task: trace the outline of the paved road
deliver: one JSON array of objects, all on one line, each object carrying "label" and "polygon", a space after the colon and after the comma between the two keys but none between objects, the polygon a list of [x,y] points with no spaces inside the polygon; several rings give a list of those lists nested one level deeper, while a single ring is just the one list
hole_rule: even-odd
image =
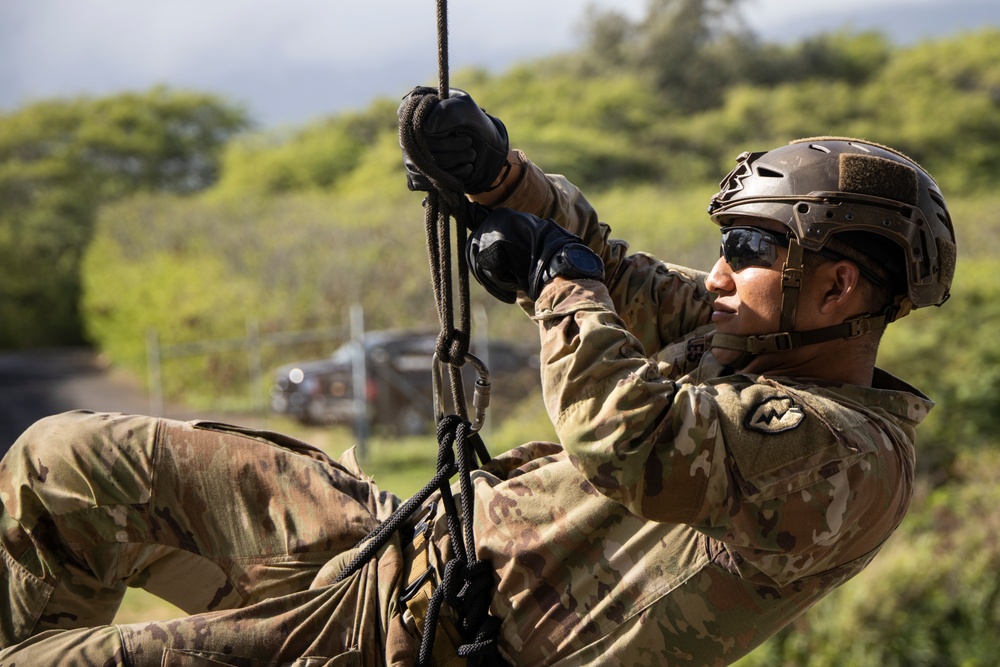
[{"label": "paved road", "polygon": [[[147,394],[140,380],[106,369],[92,351],[80,348],[63,348],[0,353],[0,455],[6,452],[9,447],[24,430],[39,418],[72,409],[83,409],[150,414],[150,405]],[[166,407],[166,416],[182,419],[192,419],[204,416],[175,407]]]}]

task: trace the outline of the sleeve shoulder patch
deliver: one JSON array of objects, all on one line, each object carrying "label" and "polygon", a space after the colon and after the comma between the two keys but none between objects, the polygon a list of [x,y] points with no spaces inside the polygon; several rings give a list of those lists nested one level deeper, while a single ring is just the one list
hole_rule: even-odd
[{"label": "sleeve shoulder patch", "polygon": [[743,481],[749,495],[783,493],[808,484],[850,464],[860,454],[845,444],[845,437],[862,417],[807,392],[774,382],[760,382],[747,378],[746,382],[730,381],[713,385],[723,439],[739,481]]}]

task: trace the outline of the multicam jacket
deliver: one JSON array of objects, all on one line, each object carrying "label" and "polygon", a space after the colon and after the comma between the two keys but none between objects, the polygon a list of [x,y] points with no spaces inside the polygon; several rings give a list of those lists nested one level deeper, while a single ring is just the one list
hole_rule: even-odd
[{"label": "multicam jacket", "polygon": [[521,665],[724,665],[740,657],[867,565],[904,516],[912,492],[914,428],[933,404],[914,389],[878,370],[873,388],[829,384],[807,379],[732,374],[705,352],[711,299],[700,274],[628,252],[625,244],[612,240],[581,193],[563,178],[545,175],[529,162],[524,179],[504,205],[554,219],[584,239],[606,261],[606,282],[554,280],[543,292],[532,310],[541,330],[542,378],[546,404],[563,444],[530,443],[498,457],[477,474],[476,538],[479,557],[493,561],[500,580],[493,610],[503,619],[502,643],[513,663]]}]

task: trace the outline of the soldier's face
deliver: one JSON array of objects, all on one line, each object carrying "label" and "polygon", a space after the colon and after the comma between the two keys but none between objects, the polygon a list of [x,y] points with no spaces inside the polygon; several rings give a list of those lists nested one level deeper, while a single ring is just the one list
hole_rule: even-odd
[{"label": "soldier's face", "polygon": [[[781,302],[781,269],[787,252],[787,248],[777,247],[773,262],[768,266],[746,265],[736,271],[722,255],[706,279],[706,287],[717,295],[713,308],[712,320],[718,332],[743,336],[773,333],[778,330]],[[773,222],[748,218],[737,223],[771,232],[782,232],[781,226]],[[715,348],[712,353],[722,364],[731,365],[743,354],[737,351]]]}]

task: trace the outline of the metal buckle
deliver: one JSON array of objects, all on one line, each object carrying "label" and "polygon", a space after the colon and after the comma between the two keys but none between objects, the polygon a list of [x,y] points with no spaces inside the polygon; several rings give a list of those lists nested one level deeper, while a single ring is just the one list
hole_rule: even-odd
[{"label": "metal buckle", "polygon": [[427,582],[433,578],[435,573],[431,567],[428,567],[419,577],[411,582],[402,591],[398,599],[400,603],[404,605],[412,599]]},{"label": "metal buckle", "polygon": [[[408,553],[417,542],[419,537],[425,538],[418,548],[429,549],[429,537],[432,530],[431,521],[436,514],[438,502],[435,500],[423,508],[418,520],[413,527],[408,543],[402,545],[404,553]],[[414,597],[423,586],[435,576],[435,572],[428,561],[427,568],[415,579],[411,580],[403,589],[398,598],[400,602],[404,604]],[[416,560],[416,553],[410,555],[411,559]]]},{"label": "metal buckle", "polygon": [[411,542],[415,539],[417,535],[422,533],[425,537],[430,532],[431,528],[430,520],[434,518],[437,509],[438,501],[436,500],[425,506],[422,513],[413,527],[412,532]]},{"label": "metal buckle", "polygon": [[794,346],[791,334],[787,332],[780,332],[772,334],[752,336],[747,336],[747,352],[754,354],[791,350]]},{"label": "metal buckle", "polygon": [[849,327],[849,337],[851,338],[867,334],[872,331],[872,324],[870,318],[866,316],[862,316],[845,322]]}]

